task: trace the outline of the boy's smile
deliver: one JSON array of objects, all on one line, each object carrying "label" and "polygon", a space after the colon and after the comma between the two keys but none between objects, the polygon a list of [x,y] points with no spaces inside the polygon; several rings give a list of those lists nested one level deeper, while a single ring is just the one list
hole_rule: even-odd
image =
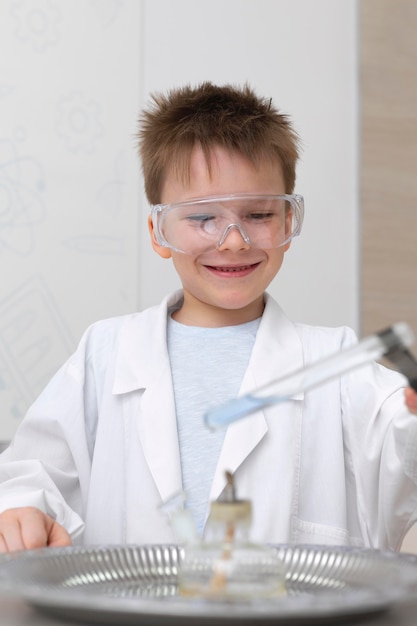
[{"label": "boy's smile", "polygon": [[214,274],[226,278],[238,278],[249,275],[252,271],[258,267],[259,263],[252,263],[254,264],[224,265],[220,265],[214,266],[206,265],[206,268]]},{"label": "boy's smile", "polygon": [[[252,248],[244,239],[238,227],[231,227],[222,243],[214,250],[194,255],[174,251],[159,245],[154,238],[151,220],[149,224],[152,237],[152,244],[157,253],[166,258],[171,257],[184,288],[184,304],[173,316],[177,321],[190,325],[212,327],[241,324],[261,316],[264,308],[264,292],[279,270],[289,244],[268,250]],[[192,153],[189,185],[179,179],[173,171],[167,173],[160,200],[164,203],[182,202],[195,198],[239,193],[254,194],[281,194],[286,192],[281,167],[277,162],[264,161],[256,168],[242,154],[217,147],[211,150],[210,172],[201,148],[196,147]]]}]

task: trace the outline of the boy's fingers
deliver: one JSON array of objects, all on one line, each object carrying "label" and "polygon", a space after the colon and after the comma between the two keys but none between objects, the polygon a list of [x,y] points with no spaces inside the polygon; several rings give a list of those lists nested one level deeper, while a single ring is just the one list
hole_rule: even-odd
[{"label": "boy's fingers", "polygon": [[25,508],[11,509],[4,512],[0,515],[0,552],[9,552],[26,549],[34,549],[49,546],[66,546],[71,545],[71,538],[67,531],[50,517],[38,509],[30,507]]},{"label": "boy's fingers", "polygon": [[417,392],[415,391],[410,387],[408,387],[405,391],[405,399],[406,405],[411,412],[417,414]]},{"label": "boy's fingers", "polygon": [[48,546],[47,541],[48,535],[46,525],[46,516],[42,515],[30,515],[21,519],[21,529],[24,549],[28,549],[29,550]]},{"label": "boy's fingers", "polygon": [[23,542],[25,549],[32,549],[50,546],[60,546],[71,545],[71,540],[69,535],[66,530],[49,516],[36,509],[32,509],[21,521],[22,529]]},{"label": "boy's fingers", "polygon": [[0,554],[9,552],[6,544],[2,536],[0,534]]},{"label": "boy's fingers", "polygon": [[68,546],[72,545],[71,537],[64,527],[52,520],[52,524],[49,530],[48,537],[48,547],[61,547]]},{"label": "boy's fingers", "polygon": [[0,526],[0,552],[9,552],[16,551],[24,549],[24,545],[21,533],[20,525],[17,520],[12,521],[6,525],[2,523]]}]

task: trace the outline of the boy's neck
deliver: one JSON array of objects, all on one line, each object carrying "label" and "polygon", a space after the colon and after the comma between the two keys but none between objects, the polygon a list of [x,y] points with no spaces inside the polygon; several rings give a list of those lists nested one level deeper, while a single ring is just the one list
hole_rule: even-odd
[{"label": "boy's neck", "polygon": [[186,294],[184,294],[184,301],[181,307],[172,314],[172,318],[176,321],[185,325],[211,328],[240,325],[254,320],[262,316],[265,304],[263,296],[242,309],[226,309],[207,304],[197,300],[189,301]]}]

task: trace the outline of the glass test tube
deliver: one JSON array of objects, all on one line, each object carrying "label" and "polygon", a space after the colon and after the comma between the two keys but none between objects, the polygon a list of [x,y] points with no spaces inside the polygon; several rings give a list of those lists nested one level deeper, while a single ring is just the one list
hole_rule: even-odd
[{"label": "glass test tube", "polygon": [[380,358],[391,351],[408,348],[413,342],[414,337],[410,327],[405,323],[398,323],[387,329],[378,333],[370,335],[353,346],[319,361],[279,379],[272,381],[248,394],[211,409],[204,416],[205,424],[211,429],[218,429],[247,416],[255,411],[287,400],[297,393],[306,391],[340,375],[350,370],[357,368]]}]

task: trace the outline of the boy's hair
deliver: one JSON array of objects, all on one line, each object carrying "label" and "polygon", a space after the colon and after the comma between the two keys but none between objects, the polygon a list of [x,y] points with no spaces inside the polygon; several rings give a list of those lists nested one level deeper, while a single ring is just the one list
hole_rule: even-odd
[{"label": "boy's hair", "polygon": [[279,162],[282,166],[286,193],[292,193],[295,185],[295,170],[298,157],[298,137],[287,117],[279,112],[272,104],[271,99],[259,98],[247,84],[240,88],[231,85],[217,86],[207,81],[194,88],[189,85],[170,91],[166,94],[154,94],[149,108],[144,110],[139,121],[139,149],[145,184],[145,191],[150,204],[161,203],[161,193],[165,177],[171,170],[186,184],[190,180],[190,161],[193,148],[197,145],[201,146],[210,169],[210,152],[217,146],[236,151],[248,158],[256,167],[264,160]]}]

